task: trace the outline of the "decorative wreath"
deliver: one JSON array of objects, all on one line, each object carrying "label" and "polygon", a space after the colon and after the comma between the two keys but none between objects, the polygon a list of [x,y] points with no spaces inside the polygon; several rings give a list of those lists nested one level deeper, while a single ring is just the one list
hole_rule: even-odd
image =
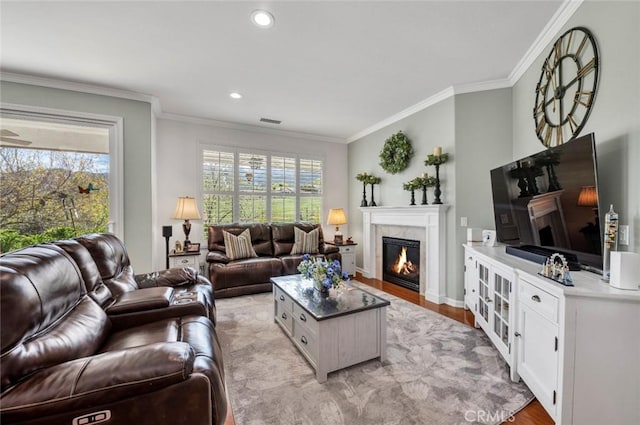
[{"label": "decorative wreath", "polygon": [[380,166],[387,172],[391,174],[396,174],[406,169],[413,154],[414,153],[410,142],[406,136],[400,131],[387,139],[386,140],[382,150],[379,155],[380,161]]}]

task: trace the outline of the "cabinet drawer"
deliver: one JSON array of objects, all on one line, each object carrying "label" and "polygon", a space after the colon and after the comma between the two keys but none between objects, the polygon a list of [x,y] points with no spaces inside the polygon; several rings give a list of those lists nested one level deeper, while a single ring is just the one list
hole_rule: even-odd
[{"label": "cabinet drawer", "polygon": [[558,313],[559,303],[558,298],[530,283],[521,279],[520,286],[519,301],[531,308],[531,309],[554,323],[558,323]]},{"label": "cabinet drawer", "polygon": [[316,337],[318,333],[319,326],[318,322],[314,319],[304,310],[297,304],[293,304],[293,318],[295,322],[305,328],[311,333]]},{"label": "cabinet drawer", "polygon": [[196,256],[186,256],[182,257],[181,256],[177,257],[172,257],[170,266],[173,267],[192,267],[197,268],[199,267],[198,263],[197,258]]},{"label": "cabinet drawer", "polygon": [[292,334],[293,330],[293,317],[291,312],[283,308],[284,303],[278,302],[276,304],[275,318],[281,325],[285,327],[289,334]]},{"label": "cabinet drawer", "polygon": [[[278,305],[278,309],[292,314],[293,303],[292,299],[287,295],[278,287],[274,286],[274,299]],[[291,314],[288,315],[291,316]]]},{"label": "cabinet drawer", "polygon": [[355,247],[340,247],[340,250],[341,254],[355,253]]},{"label": "cabinet drawer", "polygon": [[311,333],[310,333],[308,329],[302,326],[294,326],[293,340],[300,349],[306,356],[316,368],[318,364],[318,351],[317,336]]}]

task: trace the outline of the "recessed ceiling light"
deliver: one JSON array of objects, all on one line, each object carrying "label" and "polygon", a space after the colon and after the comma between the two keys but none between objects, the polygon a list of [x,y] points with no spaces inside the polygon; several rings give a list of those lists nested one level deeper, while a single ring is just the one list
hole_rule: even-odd
[{"label": "recessed ceiling light", "polygon": [[274,23],[274,19],[273,15],[269,12],[264,10],[256,10],[251,13],[251,19],[252,23],[260,28],[269,28],[273,27]]},{"label": "recessed ceiling light", "polygon": [[228,95],[233,99],[241,99],[243,97],[240,93],[236,92],[233,92]]}]

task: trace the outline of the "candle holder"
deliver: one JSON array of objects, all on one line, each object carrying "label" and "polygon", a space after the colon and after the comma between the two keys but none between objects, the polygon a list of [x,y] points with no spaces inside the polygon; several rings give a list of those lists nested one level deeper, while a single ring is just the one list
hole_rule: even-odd
[{"label": "candle holder", "polygon": [[415,200],[415,190],[420,188],[421,186],[421,179],[422,178],[418,177],[406,183],[403,183],[403,189],[411,192],[411,200],[410,205],[412,206],[416,205]]},{"label": "candle holder", "polygon": [[440,166],[448,161],[448,154],[444,153],[446,154],[436,155],[430,154],[425,161],[425,165],[430,166],[435,166],[436,170],[435,183],[434,196],[435,198],[433,204],[442,204],[440,197],[441,193],[440,184],[439,170]]},{"label": "candle holder", "polygon": [[423,173],[423,177],[419,177],[419,185],[421,186],[422,190],[422,198],[421,205],[428,205],[427,196],[427,189],[428,187],[432,187],[436,184],[436,179],[432,177],[430,177]]},{"label": "candle holder", "polygon": [[366,196],[366,187],[368,183],[368,179],[369,177],[368,173],[364,172],[356,175],[356,179],[361,182],[362,182],[363,185],[362,198],[361,202],[360,207],[367,207],[368,205],[367,199]]},{"label": "candle holder", "polygon": [[368,182],[371,186],[371,202],[369,206],[373,207],[377,206],[374,199],[374,185],[379,184],[381,181],[381,177],[369,176],[368,181]]},{"label": "candle holder", "polygon": [[366,185],[367,185],[364,181],[363,183],[363,187],[362,198],[360,206],[363,207],[367,207],[368,205],[367,199],[366,196]]},{"label": "candle holder", "polygon": [[[369,174],[365,172],[356,175],[356,179],[361,182],[362,182],[363,186],[362,199],[360,206],[362,207],[373,206],[371,207],[377,206],[374,199],[374,185],[381,183],[381,178]],[[366,189],[367,185],[371,185],[371,203],[367,203],[366,193]]]}]

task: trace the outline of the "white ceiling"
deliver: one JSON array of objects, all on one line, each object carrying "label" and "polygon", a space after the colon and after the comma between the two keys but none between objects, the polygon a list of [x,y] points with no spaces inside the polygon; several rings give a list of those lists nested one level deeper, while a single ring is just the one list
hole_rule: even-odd
[{"label": "white ceiling", "polygon": [[[44,2],[1,2],[0,7],[1,71],[90,84],[151,95],[158,99],[165,113],[273,128],[344,140],[450,87],[507,79],[559,8],[563,1],[322,1],[250,2],[246,1]],[[255,28],[249,21],[250,12],[263,7],[275,15],[275,26],[268,30]],[[260,123],[260,117],[283,120],[280,126]],[[243,100],[233,100],[227,95],[234,90],[244,94]]]}]

